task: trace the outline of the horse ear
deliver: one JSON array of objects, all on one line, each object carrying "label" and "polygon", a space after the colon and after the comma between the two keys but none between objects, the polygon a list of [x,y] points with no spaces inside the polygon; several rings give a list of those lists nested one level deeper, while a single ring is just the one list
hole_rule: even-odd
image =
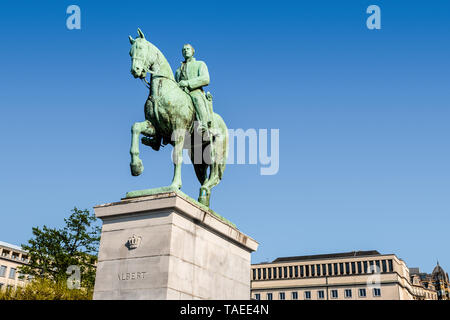
[{"label": "horse ear", "polygon": [[133,45],[135,41],[136,40],[132,38],[130,34],[129,37],[129,41],[131,42],[129,43]]},{"label": "horse ear", "polygon": [[145,39],[145,37],[143,33],[139,27],[137,30],[138,32],[138,36],[139,34],[140,38]]}]

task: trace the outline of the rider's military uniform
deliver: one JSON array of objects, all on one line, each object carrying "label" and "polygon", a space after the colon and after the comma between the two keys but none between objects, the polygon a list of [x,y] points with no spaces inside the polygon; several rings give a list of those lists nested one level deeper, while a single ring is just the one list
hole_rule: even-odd
[{"label": "rider's military uniform", "polygon": [[206,64],[202,61],[197,61],[193,56],[188,61],[184,61],[176,71],[175,76],[176,81],[179,82],[183,80],[187,81],[188,85],[187,87],[194,104],[197,120],[199,121],[202,128],[205,129],[212,126],[212,103],[207,99],[203,90],[203,86],[207,86],[210,81],[209,73]]}]

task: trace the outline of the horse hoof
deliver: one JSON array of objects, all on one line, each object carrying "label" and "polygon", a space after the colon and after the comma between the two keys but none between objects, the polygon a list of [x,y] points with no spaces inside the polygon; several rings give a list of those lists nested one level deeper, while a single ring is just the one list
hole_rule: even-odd
[{"label": "horse hoof", "polygon": [[207,207],[211,206],[210,205],[209,199],[206,197],[199,197],[198,200],[198,202],[206,206]]},{"label": "horse hoof", "polygon": [[130,165],[131,173],[133,176],[138,176],[143,172],[144,168],[144,167],[141,160],[139,160],[135,163],[131,163]]},{"label": "horse hoof", "polygon": [[210,192],[207,190],[203,188],[200,189],[200,194],[198,200],[198,202],[208,207],[210,206]]}]

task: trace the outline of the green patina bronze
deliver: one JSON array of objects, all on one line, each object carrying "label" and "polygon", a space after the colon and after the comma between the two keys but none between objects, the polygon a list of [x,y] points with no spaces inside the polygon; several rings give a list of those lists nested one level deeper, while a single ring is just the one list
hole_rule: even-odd
[{"label": "green patina bronze", "polygon": [[[133,176],[139,176],[143,171],[142,161],[139,157],[139,136],[143,134],[142,143],[158,151],[161,145],[171,144],[174,148],[173,157],[174,173],[171,185],[167,187],[129,192],[126,197],[143,196],[166,190],[179,190],[182,185],[181,175],[182,155],[183,149],[188,149],[198,179],[201,184],[198,201],[201,205],[209,207],[210,201],[211,189],[219,183],[222,178],[226,163],[228,151],[228,135],[227,128],[222,118],[212,110],[212,94],[203,92],[203,87],[209,84],[209,74],[205,63],[194,58],[194,48],[190,45],[184,45],[182,51],[185,59],[174,77],[171,67],[160,50],[146,39],[142,31],[138,28],[138,36],[135,40],[130,36],[131,49],[130,54],[132,61],[131,73],[136,78],[140,78],[148,84],[149,90],[149,96],[145,104],[145,121],[136,123],[132,126],[131,157],[130,169]],[[145,79],[148,73],[152,74],[149,82]]]}]

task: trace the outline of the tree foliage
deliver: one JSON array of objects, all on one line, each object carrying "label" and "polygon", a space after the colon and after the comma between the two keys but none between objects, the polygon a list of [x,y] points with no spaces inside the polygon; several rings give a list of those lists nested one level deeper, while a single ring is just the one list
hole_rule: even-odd
[{"label": "tree foliage", "polygon": [[96,217],[87,210],[80,210],[75,207],[69,217],[64,219],[65,223],[64,227],[59,229],[55,228],[50,228],[44,225],[42,228],[36,227],[32,228],[33,238],[29,240],[27,245],[21,245],[28,252],[29,258],[29,264],[20,267],[20,273],[30,275],[34,278],[45,278],[56,283],[65,283],[69,277],[72,279],[78,275],[69,274],[73,268],[69,266],[76,266],[79,268],[81,277],[80,281],[81,287],[88,289],[92,289],[94,285],[97,256],[100,237],[100,227],[95,225]]},{"label": "tree foliage", "polygon": [[69,289],[65,281],[54,281],[44,278],[36,278],[23,287],[18,287],[15,289],[0,290],[0,301],[3,300],[91,300],[93,296],[93,290],[88,288],[74,289]]}]

